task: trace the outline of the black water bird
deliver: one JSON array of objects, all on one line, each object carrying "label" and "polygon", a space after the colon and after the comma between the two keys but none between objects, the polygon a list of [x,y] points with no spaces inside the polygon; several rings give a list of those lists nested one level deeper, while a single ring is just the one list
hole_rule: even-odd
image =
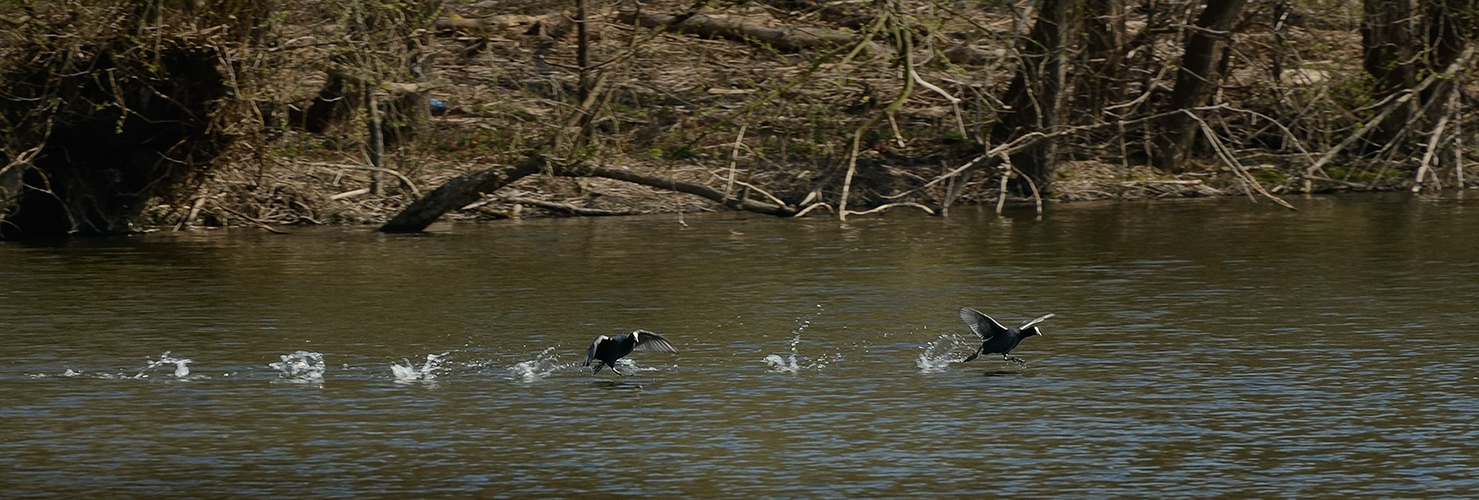
[{"label": "black water bird", "polygon": [[1010,360],[1021,364],[1025,362],[1019,358],[1007,354],[1013,349],[1026,337],[1035,336],[1042,336],[1041,332],[1035,325],[1054,316],[1054,314],[1049,314],[1029,320],[1014,328],[1005,328],[989,316],[969,307],[960,307],[959,314],[963,321],[983,340],[982,345],[979,349],[963,361],[968,363],[984,353],[1002,354],[1004,360]]},{"label": "black water bird", "polygon": [[629,376],[616,370],[616,361],[628,355],[635,350],[674,353],[678,353],[677,349],[662,335],[652,332],[640,329],[630,333],[609,337],[602,335],[596,338],[589,348],[583,366],[590,366],[595,361],[592,373],[597,374],[606,366],[610,366],[612,371],[623,377]]}]

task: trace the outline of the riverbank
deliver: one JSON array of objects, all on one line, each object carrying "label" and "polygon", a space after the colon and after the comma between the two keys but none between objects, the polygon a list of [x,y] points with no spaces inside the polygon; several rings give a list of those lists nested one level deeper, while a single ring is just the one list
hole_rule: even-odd
[{"label": "riverbank", "polygon": [[[423,131],[386,149],[383,195],[374,194],[363,117],[312,131],[281,121],[263,156],[238,159],[217,172],[197,196],[153,209],[150,224],[165,226],[240,224],[382,224],[420,197],[462,174],[520,163],[531,152],[577,158],[598,165],[707,186],[731,195],[812,208],[808,216],[836,215],[845,190],[851,212],[902,203],[937,210],[948,204],[1035,203],[1031,192],[1016,185],[1004,191],[1001,170],[978,172],[966,179],[949,175],[982,157],[991,93],[1003,92],[1013,73],[1004,59],[954,60],[939,53],[917,73],[939,91],[915,88],[894,114],[852,143],[854,129],[905,89],[884,46],[861,52],[848,64],[818,58],[818,53],[767,50],[731,40],[649,32],[620,22],[615,9],[592,15],[592,60],[629,60],[600,73],[599,97],[583,145],[571,145],[571,97],[578,89],[576,40],[566,12],[533,4],[517,15],[474,5],[450,6],[443,19],[477,20],[473,27],[440,30],[425,39],[434,56],[423,84],[436,106]],[[1196,160],[1185,173],[1171,174],[1148,167],[1144,145],[1102,129],[1086,130],[1061,148],[1063,160],[1051,185],[1043,186],[1039,197],[1048,202],[1277,194],[1301,191],[1310,157],[1278,148],[1244,149],[1236,166],[1209,158]],[[559,216],[591,216],[728,210],[717,201],[608,178],[535,175],[493,192],[446,217],[461,220]],[[973,42],[946,44],[931,50],[965,49],[997,55],[1008,46],[979,34],[1010,32],[1014,19],[1006,9],[984,9],[945,19],[935,29],[939,35],[973,33]],[[274,100],[309,110],[332,81],[313,58],[285,61],[269,90]],[[1411,173],[1374,164],[1362,168],[1328,169],[1315,191],[1397,189]],[[1359,54],[1354,32],[1308,27],[1296,37],[1337,40],[1310,55],[1335,59]],[[775,13],[755,7],[728,9],[731,19],[782,27]],[[1246,96],[1271,83],[1244,71],[1244,85],[1230,88],[1225,97]],[[791,21],[820,29],[836,27],[814,19]]]},{"label": "riverbank", "polygon": [[[256,212],[228,211],[215,203],[195,202],[201,207],[193,225],[203,226],[322,225],[381,225],[427,191],[460,173],[490,166],[449,161],[440,168],[427,164],[415,176],[407,176],[384,197],[369,194],[367,175],[358,165],[305,160],[293,162],[305,168],[284,170],[270,179],[271,189],[251,189],[252,180],[241,177],[219,181],[232,186],[215,195],[240,207],[257,207]],[[1115,200],[1126,201],[1237,196],[1266,201],[1245,177],[1228,168],[1169,175],[1144,165],[1113,165],[1095,161],[1067,162],[1051,193],[1038,199],[1003,190],[998,176],[971,180],[962,190],[954,205],[1020,206],[1033,204]],[[448,220],[470,221],[516,218],[619,216],[664,213],[724,212],[731,209],[701,197],[605,178],[569,178],[535,175],[443,217]],[[906,200],[896,210],[939,209],[940,205],[914,202],[943,199],[947,187],[941,186],[918,190],[915,184],[902,182],[892,186],[892,192],[877,198]],[[1296,177],[1269,164],[1250,167],[1249,172],[1274,197],[1300,193]],[[690,164],[646,160],[630,168],[644,173],[696,180],[715,179],[713,173]],[[1396,174],[1346,182],[1343,188],[1323,190],[1319,193],[1354,192],[1386,192],[1410,189],[1411,182]],[[162,204],[148,213],[158,217],[147,224],[155,228],[184,228],[170,216],[181,208]],[[807,217],[836,217],[835,209],[828,204],[808,212]],[[739,188],[736,196],[760,196]]]},{"label": "riverbank", "polygon": [[[430,192],[468,174],[520,164],[531,157],[632,172],[651,182],[637,183],[595,175],[534,174],[483,192],[445,216],[455,219],[611,215],[728,210],[722,200],[753,199],[815,217],[881,209],[937,211],[953,205],[1238,196],[1268,199],[1291,193],[1406,189],[1427,169],[1423,189],[1452,188],[1459,180],[1465,150],[1410,140],[1425,133],[1404,132],[1402,144],[1347,140],[1375,117],[1355,14],[1341,6],[1295,6],[1294,22],[1269,22],[1267,11],[1246,12],[1220,88],[1196,113],[1206,126],[1187,163],[1173,172],[1149,167],[1155,117],[1165,115],[1185,37],[1180,20],[1194,4],[1167,4],[1161,12],[1121,12],[1125,74],[1107,81],[1075,76],[1055,144],[1058,161],[1051,176],[986,165],[1004,143],[992,134],[1020,60],[1015,51],[1030,22],[1010,6],[990,2],[948,8],[932,4],[897,13],[890,33],[869,8],[842,3],[768,1],[702,9],[685,28],[671,24],[692,5],[673,1],[647,2],[639,14],[614,4],[592,6],[583,37],[567,2],[537,0],[518,3],[456,1],[402,4],[386,19],[356,19],[352,5],[285,5],[282,16],[243,3],[240,12],[216,12],[222,24],[150,23],[127,9],[112,11],[121,44],[139,54],[175,44],[218,60],[229,98],[209,101],[207,129],[219,134],[202,155],[183,155],[169,142],[130,158],[166,158],[180,173],[166,180],[144,179],[136,184],[161,189],[146,202],[120,201],[136,227],[251,226],[294,224],[383,224]],[[49,6],[9,20],[19,24],[0,47],[7,57],[25,55],[25,34],[77,29],[72,19],[108,25],[107,16],[69,12],[86,7]],[[92,120],[122,130],[158,86],[97,91],[100,111]],[[10,158],[65,158],[65,151],[18,142],[5,146]],[[24,108],[32,137],[45,143],[51,121]],[[719,197],[675,193],[675,183],[702,187]],[[1446,130],[1474,130],[1471,117],[1459,115]],[[141,76],[158,55],[134,61]],[[74,196],[76,207],[105,196]],[[48,214],[61,226],[75,213]],[[142,196],[140,187],[107,192]],[[107,170],[86,178],[108,184]],[[132,33],[155,32],[152,44]]]}]

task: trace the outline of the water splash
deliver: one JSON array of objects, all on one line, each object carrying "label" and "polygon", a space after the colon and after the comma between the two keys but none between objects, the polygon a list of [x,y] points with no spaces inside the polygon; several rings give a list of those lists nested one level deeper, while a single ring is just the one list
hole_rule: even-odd
[{"label": "water splash", "polygon": [[774,354],[767,355],[762,361],[769,365],[770,371],[778,373],[788,373],[793,374],[798,373],[801,369],[797,362],[794,352],[789,358],[784,358],[780,355]]},{"label": "water splash", "polygon": [[166,351],[156,360],[145,359],[149,363],[137,372],[132,378],[138,379],[147,378],[148,376],[147,372],[161,366],[170,365],[175,365],[173,376],[179,379],[184,379],[189,376],[190,371],[187,365],[194,360],[171,357],[171,351]]},{"label": "water splash", "polygon": [[[644,372],[661,371],[666,368],[655,366],[641,366],[635,360],[628,358],[621,358],[616,361],[616,366],[610,368],[615,371],[619,371],[629,376],[637,372]],[[667,368],[673,368],[677,365],[671,365]]]},{"label": "water splash", "polygon": [[[805,329],[810,326],[810,319],[800,321],[802,323],[792,332],[794,336],[789,345],[790,351],[786,357],[776,354],[767,355],[762,361],[769,366],[771,372],[795,374],[803,370],[824,368],[831,362],[841,361],[842,357],[840,353],[834,353],[832,359],[812,360],[804,356],[798,356],[798,346],[801,342],[801,336]],[[821,315],[821,308],[819,304],[817,315]],[[811,361],[803,365],[800,361]]]},{"label": "water splash", "polygon": [[956,334],[943,334],[936,340],[927,344],[917,359],[916,364],[921,373],[935,373],[944,371],[949,368],[950,364],[962,361],[966,355],[957,354],[962,351],[972,351],[979,346],[980,339]]},{"label": "water splash", "polygon": [[573,363],[566,365],[559,364],[559,356],[555,353],[556,347],[550,347],[541,352],[535,359],[517,363],[507,368],[511,378],[516,381],[531,382],[546,378],[561,369],[573,367]]},{"label": "water splash", "polygon": [[322,380],[326,367],[323,355],[317,352],[299,350],[294,353],[280,356],[282,361],[268,364],[279,371],[282,379],[297,382],[316,382]]},{"label": "water splash", "polygon": [[436,379],[436,372],[442,369],[441,364],[450,351],[437,354],[428,354],[425,361],[419,368],[407,359],[403,358],[404,365],[392,363],[391,370],[397,382],[410,382],[421,381],[428,382]]},{"label": "water splash", "polygon": [[82,372],[75,371],[67,367],[66,371],[58,375],[51,375],[44,373],[38,373],[24,374],[31,379],[42,379],[55,376],[68,378],[73,377],[80,376]]}]

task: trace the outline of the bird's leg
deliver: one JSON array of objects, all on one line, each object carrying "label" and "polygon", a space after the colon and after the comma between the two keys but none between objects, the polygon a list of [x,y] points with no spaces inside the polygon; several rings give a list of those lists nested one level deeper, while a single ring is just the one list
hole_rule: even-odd
[{"label": "bird's leg", "polygon": [[1024,365],[1027,363],[1019,357],[1003,354],[1003,359],[1015,362],[1019,365]]}]

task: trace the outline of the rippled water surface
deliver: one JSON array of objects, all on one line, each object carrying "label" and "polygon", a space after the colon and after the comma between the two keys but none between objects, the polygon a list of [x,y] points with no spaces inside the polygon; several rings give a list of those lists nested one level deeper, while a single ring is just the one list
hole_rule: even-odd
[{"label": "rippled water surface", "polygon": [[[248,230],[164,234],[59,243],[0,243],[0,497],[182,496],[189,497],[571,497],[601,495],[750,498],[1004,496],[1019,498],[1460,498],[1479,491],[1479,200],[1449,197],[1365,196],[1296,199],[1297,213],[1242,199],[1050,206],[1045,216],[957,211],[949,220],[900,212],[851,222],[736,216],[543,220],[447,226],[427,235],[387,236],[364,229],[307,228],[276,236]],[[1028,361],[1022,368],[993,355],[959,363],[975,347],[955,308],[970,305],[1008,324],[1055,312],[1014,354]],[[682,353],[637,352],[626,378],[577,366],[592,338],[640,328],[664,333]]]}]

